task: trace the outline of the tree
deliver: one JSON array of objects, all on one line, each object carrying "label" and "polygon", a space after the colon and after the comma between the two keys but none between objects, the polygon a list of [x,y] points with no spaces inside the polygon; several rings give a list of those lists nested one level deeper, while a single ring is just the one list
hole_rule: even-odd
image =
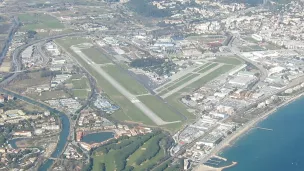
[{"label": "tree", "polygon": [[105,163],[100,163],[100,170],[102,171],[106,171]]},{"label": "tree", "polygon": [[163,134],[160,134],[154,137],[154,138],[150,140],[151,142],[140,158],[139,157],[136,161],[136,164],[139,165],[148,160],[149,160],[154,157],[158,154],[161,148],[159,144],[161,140],[164,136]]},{"label": "tree", "polygon": [[28,32],[27,30],[28,38],[34,38],[37,33],[37,32],[33,30],[29,30]]},{"label": "tree", "polygon": [[5,143],[6,139],[4,135],[2,134],[0,134],[0,146],[1,146]]}]

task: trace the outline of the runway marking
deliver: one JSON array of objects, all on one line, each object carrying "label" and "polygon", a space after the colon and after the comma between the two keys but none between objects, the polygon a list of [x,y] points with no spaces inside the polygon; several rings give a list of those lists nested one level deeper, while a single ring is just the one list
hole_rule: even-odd
[{"label": "runway marking", "polygon": [[189,85],[190,85],[196,81],[200,80],[201,79],[205,76],[217,69],[223,66],[225,64],[220,64],[218,65],[203,73],[202,73],[198,76],[194,78],[187,82],[186,82],[178,87],[177,87],[172,90],[171,90],[162,96],[162,98],[166,98],[177,92],[181,90]]},{"label": "runway marking", "polygon": [[139,100],[134,98],[134,99],[131,100],[132,103],[140,103],[140,101]]},{"label": "runway marking", "polygon": [[150,96],[152,94],[139,94],[141,95],[136,95],[136,97],[146,96]]},{"label": "runway marking", "polygon": [[104,66],[114,65],[116,64],[111,63],[104,63],[102,64],[97,64],[102,67]]}]

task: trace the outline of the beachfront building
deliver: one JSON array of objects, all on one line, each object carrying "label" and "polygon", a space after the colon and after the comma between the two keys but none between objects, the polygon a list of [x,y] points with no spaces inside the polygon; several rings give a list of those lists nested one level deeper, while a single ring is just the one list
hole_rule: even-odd
[{"label": "beachfront building", "polygon": [[223,138],[223,135],[221,134],[210,134],[206,136],[205,136],[202,140],[197,143],[197,144],[201,144],[211,147],[213,147],[221,142]]}]

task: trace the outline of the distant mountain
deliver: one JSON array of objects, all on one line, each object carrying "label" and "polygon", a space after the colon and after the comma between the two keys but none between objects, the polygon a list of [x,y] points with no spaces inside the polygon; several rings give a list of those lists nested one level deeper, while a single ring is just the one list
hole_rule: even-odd
[{"label": "distant mountain", "polygon": [[171,12],[169,10],[163,9],[159,9],[155,6],[150,3],[153,1],[147,0],[130,0],[130,1],[126,3],[127,7],[128,7],[132,10],[140,15],[147,17],[166,17],[171,16]]},{"label": "distant mountain", "polygon": [[224,2],[231,3],[244,3],[254,6],[258,5],[263,4],[263,0],[224,0]]}]

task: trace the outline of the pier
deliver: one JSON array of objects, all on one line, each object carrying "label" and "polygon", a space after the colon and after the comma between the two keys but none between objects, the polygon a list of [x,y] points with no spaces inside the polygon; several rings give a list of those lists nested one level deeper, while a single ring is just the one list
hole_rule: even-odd
[{"label": "pier", "polygon": [[212,171],[221,171],[227,168],[229,168],[234,166],[238,163],[236,162],[231,162],[233,163],[227,166],[221,167],[216,168],[218,167],[214,167],[203,164],[201,165],[196,169],[193,170],[197,171],[202,171],[206,170],[207,171],[207,170]]},{"label": "pier", "polygon": [[254,128],[259,129],[269,131],[273,131],[273,129],[260,127],[256,127]]},{"label": "pier", "polygon": [[208,160],[208,161],[203,164],[208,165],[213,165],[218,166],[219,165],[221,161]]},{"label": "pier", "polygon": [[228,159],[215,155],[211,157],[217,158],[224,161],[228,161],[226,160]]},{"label": "pier", "polygon": [[204,164],[206,165],[213,166],[217,166],[221,164],[222,162],[226,162],[227,160],[228,159],[215,155],[212,156],[212,157],[207,160]]}]

